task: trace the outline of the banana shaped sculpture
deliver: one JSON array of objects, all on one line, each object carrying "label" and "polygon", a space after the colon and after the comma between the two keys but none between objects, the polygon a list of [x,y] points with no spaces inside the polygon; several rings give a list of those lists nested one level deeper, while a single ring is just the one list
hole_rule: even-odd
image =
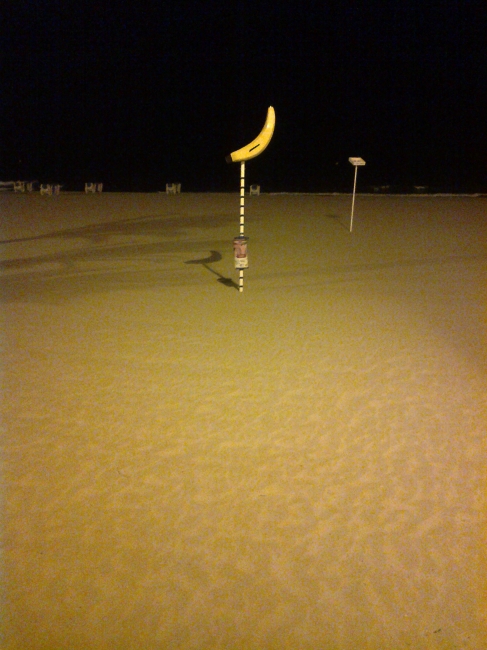
[{"label": "banana shaped sculpture", "polygon": [[271,105],[268,109],[265,125],[259,135],[251,142],[247,145],[233,152],[225,158],[227,163],[238,162],[244,162],[257,156],[265,150],[271,139],[274,131],[275,123],[275,113],[274,109]]}]

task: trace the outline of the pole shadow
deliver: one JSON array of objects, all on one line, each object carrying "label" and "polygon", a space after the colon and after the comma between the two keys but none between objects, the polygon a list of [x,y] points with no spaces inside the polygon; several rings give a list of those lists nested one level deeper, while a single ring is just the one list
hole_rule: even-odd
[{"label": "pole shadow", "polygon": [[349,231],[349,225],[345,225],[342,221],[340,216],[335,214],[327,214],[326,217],[335,221],[339,225],[346,230]]},{"label": "pole shadow", "polygon": [[209,266],[209,264],[217,262],[222,259],[222,255],[217,251],[210,251],[211,255],[205,258],[194,260],[185,261],[185,264],[199,264],[204,267],[212,273],[219,277],[217,281],[225,286],[239,290],[238,285],[230,278],[225,277]]}]

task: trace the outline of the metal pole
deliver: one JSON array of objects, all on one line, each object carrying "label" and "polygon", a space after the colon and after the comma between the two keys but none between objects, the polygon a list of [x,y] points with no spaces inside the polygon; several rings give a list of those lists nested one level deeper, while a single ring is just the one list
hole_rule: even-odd
[{"label": "metal pole", "polygon": [[352,208],[351,213],[350,232],[352,232],[353,223],[354,207],[355,198],[356,184],[358,167],[356,165],[355,168],[354,182],[353,193]]},{"label": "metal pole", "polygon": [[[245,161],[241,161],[240,172],[240,236],[244,236],[245,207]],[[243,269],[239,269],[239,292],[243,292]]]}]

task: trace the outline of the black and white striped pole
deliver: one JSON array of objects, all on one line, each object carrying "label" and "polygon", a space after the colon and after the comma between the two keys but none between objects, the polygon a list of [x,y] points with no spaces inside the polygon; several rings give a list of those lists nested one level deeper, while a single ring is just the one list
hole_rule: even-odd
[{"label": "black and white striped pole", "polygon": [[239,292],[243,291],[244,268],[248,268],[247,246],[248,238],[244,235],[245,221],[245,161],[241,161],[240,198],[240,225],[239,236],[234,238],[233,242],[235,267],[239,272],[239,282],[238,286]]},{"label": "black and white striped pole", "polygon": [[246,239],[244,236],[245,222],[245,161],[241,161],[240,172],[240,225],[239,236],[244,246],[240,248],[240,253],[246,257],[238,258],[236,253],[236,260],[240,259],[245,261],[243,266],[239,267],[239,292],[243,291],[244,268],[248,267]]},{"label": "black and white striped pole", "polygon": [[243,273],[245,268],[248,268],[247,245],[248,238],[244,235],[245,221],[245,161],[257,156],[267,147],[273,135],[275,124],[275,113],[274,108],[270,106],[267,113],[266,122],[260,134],[250,143],[244,147],[231,153],[226,159],[227,163],[240,162],[240,225],[239,236],[233,240],[235,262],[235,267],[239,272],[239,292],[243,292]]},{"label": "black and white striped pole", "polygon": [[242,160],[240,170],[240,235],[244,236],[245,214],[245,161]]}]

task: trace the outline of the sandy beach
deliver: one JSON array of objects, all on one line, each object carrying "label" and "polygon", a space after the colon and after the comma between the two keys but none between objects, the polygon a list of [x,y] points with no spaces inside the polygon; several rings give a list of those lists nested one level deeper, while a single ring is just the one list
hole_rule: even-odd
[{"label": "sandy beach", "polygon": [[349,230],[351,195],[266,194],[246,198],[246,233],[249,237],[249,268],[239,294],[231,241],[238,233],[238,194],[62,194],[56,197],[1,193],[1,240],[3,483],[3,649],[8,650],[403,650],[487,649],[486,511],[487,391],[487,197],[357,195],[352,234]]}]

